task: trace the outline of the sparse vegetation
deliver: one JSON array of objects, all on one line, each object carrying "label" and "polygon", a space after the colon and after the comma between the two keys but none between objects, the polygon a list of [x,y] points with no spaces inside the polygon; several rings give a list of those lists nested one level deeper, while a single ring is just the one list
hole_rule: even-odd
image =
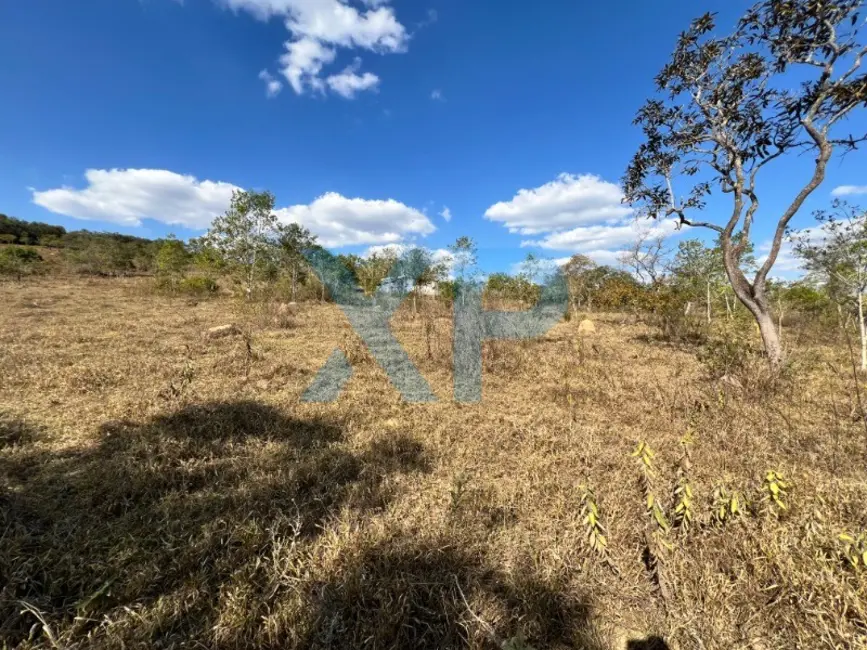
[{"label": "sparse vegetation", "polygon": [[[655,228],[637,238],[613,268],[576,254],[563,265],[570,303],[562,321],[536,340],[485,340],[481,353],[484,400],[455,403],[454,302],[479,297],[490,311],[524,310],[547,298],[541,278],[554,267],[530,253],[515,273],[480,274],[476,240],[462,235],[449,248],[451,257],[401,245],[331,258],[303,226],[279,222],[272,193],[235,191],[229,208],[203,237],[185,241],[77,231],[0,216],[0,290],[0,649],[8,650],[107,648],[544,650],[867,648],[867,318],[867,239],[864,210],[839,202],[817,213],[820,230],[791,233],[810,274],[794,283],[770,278],[789,223],[822,181],[834,151],[853,149],[863,138],[841,137],[830,130],[867,100],[856,0],[758,2],[730,37],[715,37],[714,15],[701,16],[683,35],[656,82],[664,97],[649,101],[637,116],[645,137],[624,178],[626,199],[647,215],[715,231],[717,241],[686,240],[673,252]],[[393,334],[438,399],[421,403],[403,401],[348,319],[359,315],[328,302],[346,290],[353,300],[374,296]],[[765,165],[796,150],[811,152],[811,174],[773,224],[769,254],[756,261],[749,231],[760,214],[756,180]],[[353,369],[336,401],[318,404],[301,398],[328,359],[346,360]],[[733,199],[733,210],[725,223],[694,218],[714,186]],[[481,331],[495,329],[498,315],[471,321]],[[409,295],[393,316],[386,293]]]},{"label": "sparse vegetation", "polygon": [[[451,397],[450,314],[439,298],[419,295],[416,317],[409,299],[392,320],[393,330],[441,400],[432,404],[403,404],[333,305],[299,302],[288,330],[274,319],[279,304],[222,297],[200,303],[146,290],[149,278],[45,278],[1,285],[0,470],[3,481],[0,562],[0,635],[9,647],[282,647],[489,647],[493,639],[540,648],[615,648],[622,628],[664,637],[672,648],[730,648],[749,638],[770,647],[785,646],[794,636],[813,646],[857,647],[867,639],[862,532],[867,494],[861,413],[852,394],[846,346],[810,334],[809,322],[791,325],[793,352],[816,360],[796,367],[797,379],[759,405],[731,383],[722,385],[698,360],[699,345],[671,347],[654,335],[658,326],[614,312],[594,311],[597,331],[575,347],[578,321],[564,321],[541,340],[499,344],[497,363],[485,365],[483,402],[456,409]],[[302,404],[299,397],[335,344],[347,349],[355,374],[335,404]],[[208,341],[201,333],[222,323],[236,323],[238,334]],[[772,614],[763,608],[769,592],[776,594]],[[810,614],[802,606],[804,592],[811,594]],[[632,482],[641,466],[641,491]]]}]

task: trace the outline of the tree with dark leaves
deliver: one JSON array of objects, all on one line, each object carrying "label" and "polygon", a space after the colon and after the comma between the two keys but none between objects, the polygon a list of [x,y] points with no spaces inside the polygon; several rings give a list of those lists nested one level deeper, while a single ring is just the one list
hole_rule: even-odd
[{"label": "tree with dark leaves", "polygon": [[[698,18],[679,38],[672,58],[655,79],[660,98],[651,99],[640,109],[634,122],[642,127],[645,138],[628,167],[623,180],[626,201],[643,214],[654,218],[675,217],[680,225],[708,228],[719,234],[726,273],[734,291],[758,323],[768,360],[776,368],[784,357],[767,297],[767,278],[779,254],[788,224],[825,178],[828,162],[836,152],[851,150],[867,138],[867,134],[840,134],[837,127],[854,111],[867,105],[867,77],[860,68],[867,49],[858,33],[865,22],[859,13],[863,0],[763,0],[748,10],[731,36],[715,37],[715,17],[710,13]],[[796,188],[783,213],[774,215],[776,226],[768,255],[750,281],[741,265],[755,219],[761,218],[758,183],[761,171],[777,158],[806,152],[813,156],[812,173]],[[695,219],[691,214],[701,210],[713,188],[731,196],[731,212],[721,222]],[[682,181],[690,186],[685,192],[676,187]]]}]

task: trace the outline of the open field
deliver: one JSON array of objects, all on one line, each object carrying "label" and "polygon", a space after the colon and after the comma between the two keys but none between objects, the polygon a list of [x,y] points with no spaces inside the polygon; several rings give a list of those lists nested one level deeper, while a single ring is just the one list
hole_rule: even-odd
[{"label": "open field", "polygon": [[[595,315],[597,333],[579,336],[577,322],[562,322],[540,341],[485,344],[483,402],[473,406],[451,401],[450,319],[401,311],[392,323],[395,332],[440,399],[432,404],[405,404],[334,305],[300,304],[298,315],[275,320],[268,307],[247,308],[227,298],[199,301],[153,295],[146,280],[52,279],[0,286],[0,648],[490,648],[501,642],[511,648],[691,648],[867,648],[867,570],[846,566],[839,534],[867,532],[867,437],[844,350],[833,331],[818,342],[792,331],[794,368],[765,400],[750,393],[750,376],[722,383],[711,379],[692,348],[660,341],[655,330],[625,315]],[[299,396],[336,345],[344,348],[356,373],[334,404],[303,404]],[[663,533],[645,508],[649,490],[671,515],[678,475],[691,483],[694,526]],[[591,550],[582,513],[582,484],[593,489],[607,534],[607,555]],[[783,511],[761,497],[767,470],[781,471],[790,484]],[[741,513],[714,523],[714,489],[742,493]],[[641,440],[653,448],[655,473],[646,477],[631,452]],[[204,330],[236,322],[249,334],[208,341]],[[682,462],[685,434],[690,433],[689,462]]]}]

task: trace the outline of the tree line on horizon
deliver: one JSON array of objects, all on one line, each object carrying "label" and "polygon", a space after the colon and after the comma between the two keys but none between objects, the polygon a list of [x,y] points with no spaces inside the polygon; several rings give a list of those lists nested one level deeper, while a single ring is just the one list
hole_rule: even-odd
[{"label": "tree line on horizon", "polygon": [[[761,0],[746,11],[730,34],[719,35],[715,13],[706,13],[694,20],[678,38],[672,56],[655,78],[656,93],[639,108],[633,123],[642,130],[641,142],[621,178],[625,201],[640,217],[675,219],[679,226],[707,230],[717,239],[709,253],[695,244],[680,252],[681,271],[669,273],[693,286],[703,285],[706,314],[712,314],[713,295],[724,295],[729,315],[741,305],[758,328],[765,356],[773,369],[780,369],[786,357],[781,340],[782,293],[771,273],[788,238],[810,274],[821,282],[825,295],[850,316],[854,312],[861,340],[861,367],[867,371],[867,322],[863,296],[867,287],[867,222],[863,209],[840,202],[817,214],[824,237],[814,239],[789,233],[793,219],[825,180],[833,156],[854,150],[867,139],[867,133],[838,132],[858,110],[867,107],[867,73],[861,71],[867,48],[861,37],[863,0]],[[185,244],[162,242],[160,251],[174,249],[179,261],[182,249],[201,264],[209,261],[232,268],[250,299],[257,275],[288,270],[294,299],[304,270],[296,244],[315,245],[315,237],[298,225],[293,233],[274,216],[272,193],[235,193],[229,211],[213,223],[209,234]],[[157,264],[156,244],[140,244],[104,234],[47,232],[41,223],[32,232],[17,228],[20,221],[3,219],[10,231],[2,231],[7,243],[61,242],[69,259],[83,265],[138,267]],[[794,184],[788,206],[779,214],[768,217],[760,206],[763,171],[775,161],[796,156],[813,159],[809,175]],[[658,276],[661,246],[639,246],[625,262],[643,282],[638,285],[607,270],[603,273],[627,295],[651,285],[650,296],[657,300],[673,284]],[[773,233],[768,253],[760,263],[753,258],[751,232],[756,221],[766,221]],[[345,259],[360,284],[372,282],[389,261]],[[3,251],[0,264],[17,275],[37,262],[32,253]],[[709,195],[716,192],[729,198],[731,211],[718,221],[704,212]],[[579,257],[570,263],[578,277],[601,273]],[[495,284],[512,287],[527,300],[529,287],[497,275]],[[688,300],[683,311],[691,310],[698,300]],[[801,297],[807,296],[806,285],[798,285]]]},{"label": "tree line on horizon", "polygon": [[[66,271],[102,276],[153,275],[155,289],[171,293],[214,294],[221,282],[247,299],[330,300],[330,294],[308,263],[306,254],[320,247],[316,236],[298,223],[281,224],[274,213],[274,196],[268,192],[238,192],[233,195],[229,210],[215,220],[207,233],[186,243],[172,236],[154,240],[110,233],[66,232],[62,227],[2,217],[0,223],[0,273],[17,278],[46,269],[36,246],[59,249]],[[619,259],[619,266],[600,264],[578,253],[560,267],[569,291],[568,319],[600,311],[623,311],[646,315],[671,338],[693,338],[718,320],[731,323],[750,319],[727,278],[721,237],[712,246],[698,239],[683,240],[671,251],[662,239],[641,235]],[[805,316],[831,322],[842,315],[848,324],[857,323],[862,345],[862,367],[867,368],[867,336],[862,295],[867,291],[867,221],[864,210],[836,200],[831,209],[815,213],[825,235],[816,242],[803,235],[790,238],[808,273],[796,281],[769,280],[767,289],[779,335],[785,321]],[[414,312],[419,295],[434,296],[445,305],[454,299],[457,282],[475,280],[482,282],[486,301],[495,307],[528,308],[539,298],[542,282],[553,269],[551,262],[529,254],[514,273],[497,272],[482,277],[478,270],[478,249],[471,237],[461,237],[449,247],[449,259],[435,259],[426,248],[399,250],[386,248],[366,256],[343,254],[335,256],[364,294],[372,296],[387,279],[401,256],[412,257],[417,274],[410,292]],[[741,262],[744,272],[754,272],[758,265],[750,243],[745,244]]]}]

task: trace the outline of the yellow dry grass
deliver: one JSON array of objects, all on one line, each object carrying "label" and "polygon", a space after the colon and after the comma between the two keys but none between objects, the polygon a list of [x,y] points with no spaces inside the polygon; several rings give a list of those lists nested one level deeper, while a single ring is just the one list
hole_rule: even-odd
[{"label": "yellow dry grass", "polygon": [[[297,316],[275,320],[268,304],[248,308],[227,298],[199,301],[153,295],[146,280],[41,279],[0,289],[0,646],[27,648],[483,648],[525,642],[536,648],[867,648],[867,570],[856,571],[840,557],[839,533],[867,531],[867,440],[843,352],[831,332],[823,343],[793,349],[798,371],[763,400],[734,385],[709,380],[693,349],[656,342],[652,328],[618,315],[597,315],[597,333],[581,338],[576,322],[562,322],[540,341],[486,343],[483,402],[461,405],[451,400],[450,321],[446,312],[398,313],[392,328],[440,399],[435,404],[405,404],[334,305],[302,304]],[[689,431],[694,439],[688,471],[697,521],[690,531],[656,535],[644,501],[649,488],[670,514],[682,438]],[[334,404],[303,404],[299,396],[336,345],[344,348],[355,374]],[[608,538],[607,558],[591,551],[581,513],[582,483],[594,489]],[[721,485],[749,499],[748,515],[715,526],[713,491]],[[781,471],[791,483],[785,512],[776,514],[760,494],[769,469]],[[640,439],[656,451],[656,473],[645,486],[632,451]],[[238,322],[246,335],[206,341],[207,327]]]}]

